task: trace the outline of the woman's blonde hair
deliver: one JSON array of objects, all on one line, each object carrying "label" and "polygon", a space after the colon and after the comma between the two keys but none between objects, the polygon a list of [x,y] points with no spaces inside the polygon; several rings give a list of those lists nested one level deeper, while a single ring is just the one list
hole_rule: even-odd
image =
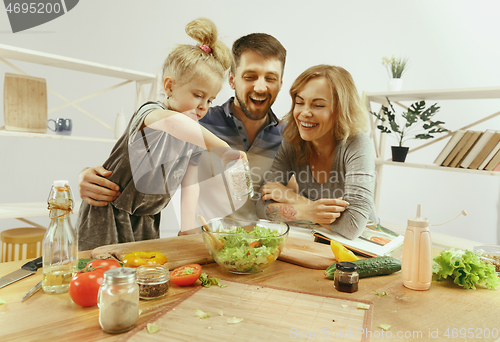
[{"label": "woman's blonde hair", "polygon": [[173,77],[178,85],[189,83],[195,75],[206,73],[207,69],[200,69],[200,65],[205,65],[211,71],[217,74],[223,79],[231,65],[232,61],[231,53],[228,47],[218,39],[217,28],[212,20],[205,18],[199,18],[187,24],[185,30],[189,36],[199,42],[199,44],[193,45],[182,44],[177,46],[168,56],[163,64],[163,79],[168,76]]},{"label": "woman's blonde hair", "polygon": [[367,125],[367,114],[366,109],[362,106],[360,97],[350,73],[341,67],[326,65],[318,65],[309,68],[299,75],[291,87],[290,92],[292,100],[292,106],[290,112],[282,119],[287,123],[283,133],[285,141],[291,143],[295,149],[299,164],[309,162],[313,150],[311,142],[305,141],[300,137],[298,126],[293,116],[294,107],[297,94],[311,79],[323,77],[329,85],[334,103],[334,109],[335,113],[334,117],[333,134],[337,141],[340,140],[342,144],[350,137],[360,132],[366,131]]}]

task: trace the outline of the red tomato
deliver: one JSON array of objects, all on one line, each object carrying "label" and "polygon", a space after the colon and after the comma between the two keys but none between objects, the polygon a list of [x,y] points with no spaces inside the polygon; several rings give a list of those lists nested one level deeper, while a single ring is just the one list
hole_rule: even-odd
[{"label": "red tomato", "polygon": [[117,268],[121,267],[120,263],[118,261],[110,259],[98,259],[88,263],[85,267],[86,268],[90,267],[95,268],[99,268],[105,271],[106,271],[113,268]]},{"label": "red tomato", "polygon": [[88,263],[83,271],[84,272],[78,272],[72,279],[69,285],[68,290],[70,297],[75,304],[85,307],[95,306],[97,303],[97,299],[99,288],[103,282],[104,272],[112,268],[121,267],[118,261],[112,260],[95,260]]},{"label": "red tomato", "polygon": [[171,281],[175,284],[179,286],[188,286],[194,284],[200,276],[202,268],[199,264],[190,264],[175,269],[170,273]]}]

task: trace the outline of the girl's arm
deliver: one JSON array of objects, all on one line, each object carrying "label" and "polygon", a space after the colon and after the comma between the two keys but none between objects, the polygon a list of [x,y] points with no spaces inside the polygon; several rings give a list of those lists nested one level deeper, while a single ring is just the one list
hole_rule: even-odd
[{"label": "girl's arm", "polygon": [[164,131],[173,136],[179,139],[211,151],[219,157],[222,161],[224,166],[230,161],[240,157],[247,159],[246,153],[234,150],[224,141],[202,126],[196,121],[183,114],[169,110],[154,110],[145,117],[144,121],[144,125],[152,129]]},{"label": "girl's arm", "polygon": [[195,219],[197,206],[199,197],[198,170],[198,167],[193,165],[194,164],[189,164],[183,179],[181,189],[181,233],[191,230],[196,228],[196,223]]},{"label": "girl's arm", "polygon": [[183,114],[169,110],[159,110],[161,109],[153,111],[146,116],[144,120],[144,125],[152,129],[164,131],[177,138],[208,150],[214,149],[215,154],[225,148],[229,148],[228,144],[203,127],[196,121]]}]

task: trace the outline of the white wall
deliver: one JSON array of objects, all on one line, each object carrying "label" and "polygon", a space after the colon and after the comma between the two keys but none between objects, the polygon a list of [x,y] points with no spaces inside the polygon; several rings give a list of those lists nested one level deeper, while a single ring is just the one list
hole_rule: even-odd
[{"label": "white wall", "polygon": [[[146,72],[156,73],[173,44],[191,42],[184,32],[185,23],[203,15],[215,21],[222,39],[229,47],[235,39],[251,32],[267,32],[278,38],[288,50],[283,89],[273,109],[281,117],[288,111],[290,104],[288,89],[296,76],[310,65],[325,63],[343,66],[352,74],[360,91],[386,91],[387,75],[380,58],[394,54],[410,57],[410,68],[404,77],[404,90],[499,86],[500,72],[499,22],[496,16],[500,11],[500,3],[493,0],[480,2],[449,0],[398,1],[394,0],[358,1],[321,0],[305,2],[301,0],[279,1],[192,0],[188,1],[85,0],[65,15],[41,26],[12,35],[5,10],[0,9],[0,43],[55,54]],[[422,204],[424,214],[434,223],[445,221],[465,208],[470,215],[436,229],[442,232],[487,243],[500,243],[499,199],[500,178],[385,166],[379,215],[382,219],[405,225],[408,218],[414,216],[417,202]],[[85,166],[102,164],[112,147],[110,143],[82,142],[0,137],[0,203],[45,201],[52,181],[61,178],[68,178],[77,197],[77,174]],[[120,80],[18,62],[13,62],[30,74],[47,79],[48,85],[69,99],[73,99],[120,82]],[[441,101],[440,120],[445,121],[448,129],[453,130],[499,110],[500,101]],[[128,86],[80,104],[84,109],[97,115],[112,126],[122,106],[130,118],[134,108],[134,85]],[[75,135],[112,137],[112,133],[74,109],[68,108],[49,114],[49,118],[61,117],[73,118]],[[446,142],[441,141],[425,152],[417,152],[407,157],[410,162],[432,163]],[[163,227],[175,234],[177,222],[169,208],[163,218]],[[0,230],[23,226],[21,222],[14,220],[0,220]],[[500,119],[495,119],[474,129],[500,129]],[[226,84],[215,103],[223,103],[232,93]],[[49,94],[49,108],[59,105],[62,101]],[[14,71],[0,63],[0,74]],[[37,222],[46,225],[48,218],[37,218]]]}]

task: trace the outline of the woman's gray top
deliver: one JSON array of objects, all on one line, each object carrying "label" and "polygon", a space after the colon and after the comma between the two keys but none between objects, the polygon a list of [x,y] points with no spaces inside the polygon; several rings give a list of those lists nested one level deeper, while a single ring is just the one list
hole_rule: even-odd
[{"label": "woman's gray top", "polygon": [[[286,186],[290,178],[294,174],[299,187],[299,194],[311,200],[316,200],[322,198],[336,198],[341,197],[350,204],[344,212],[330,225],[330,229],[350,239],[354,239],[360,235],[368,220],[378,222],[374,206],[375,167],[374,160],[374,150],[372,142],[366,134],[360,133],[348,139],[345,143],[337,141],[332,169],[327,183],[321,184],[316,182],[311,172],[309,163],[298,165],[296,152],[291,144],[283,141],[277,153],[270,171],[265,175],[264,182],[279,182]],[[266,218],[266,207],[274,201],[269,200],[265,201],[259,200],[256,205],[258,218]]]}]

